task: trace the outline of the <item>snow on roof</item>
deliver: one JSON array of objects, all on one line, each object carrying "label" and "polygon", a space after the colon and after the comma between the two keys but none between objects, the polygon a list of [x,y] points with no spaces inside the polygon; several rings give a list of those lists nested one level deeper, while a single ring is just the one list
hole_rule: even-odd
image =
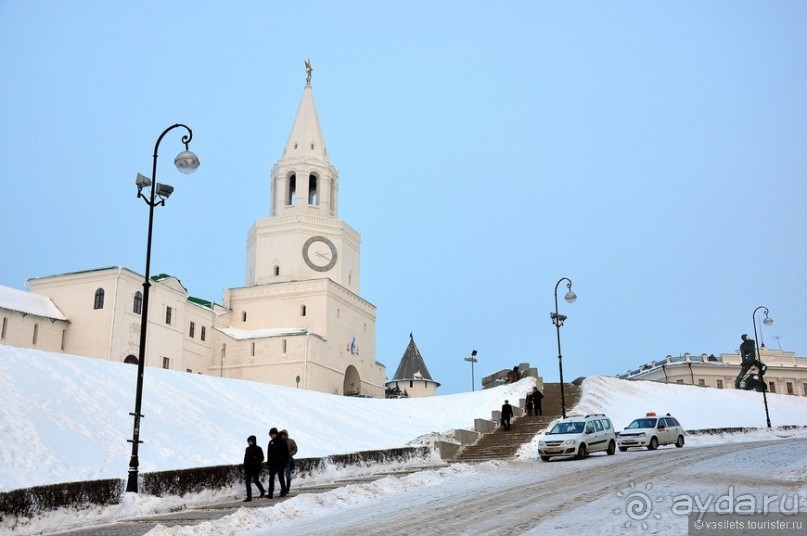
[{"label": "snow on roof", "polygon": [[305,328],[270,328],[254,330],[248,330],[233,328],[216,328],[216,329],[234,339],[239,340],[243,340],[285,336],[296,336],[310,334],[314,334]]},{"label": "snow on roof", "polygon": [[30,314],[52,319],[68,321],[68,319],[48,297],[0,285],[0,308],[2,308],[26,314]]}]

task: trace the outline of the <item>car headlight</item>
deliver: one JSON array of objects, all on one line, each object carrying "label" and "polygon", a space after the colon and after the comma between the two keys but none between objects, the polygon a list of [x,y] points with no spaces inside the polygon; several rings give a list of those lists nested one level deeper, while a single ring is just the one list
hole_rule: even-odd
[{"label": "car headlight", "polygon": [[575,446],[577,444],[577,440],[575,439],[570,439],[565,441],[564,441],[561,446],[567,447],[571,446]]},{"label": "car headlight", "polygon": [[538,445],[541,446],[545,446],[545,442],[543,440],[539,440]]}]

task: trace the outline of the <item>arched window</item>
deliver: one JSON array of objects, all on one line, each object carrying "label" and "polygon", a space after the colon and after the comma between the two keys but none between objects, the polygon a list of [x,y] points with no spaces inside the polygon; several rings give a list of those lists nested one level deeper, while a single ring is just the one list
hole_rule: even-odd
[{"label": "arched window", "polygon": [[94,309],[103,309],[104,303],[104,292],[103,288],[98,288],[95,293],[94,305]]},{"label": "arched window", "polygon": [[133,305],[133,312],[136,314],[141,314],[142,310],[142,301],[143,299],[141,291],[137,291],[134,296]]},{"label": "arched window", "polygon": [[308,201],[309,205],[316,206],[319,204],[318,187],[318,179],[316,175],[312,174],[309,177]]},{"label": "arched window", "polygon": [[291,174],[288,179],[286,201],[286,205],[290,206],[295,204],[296,198],[296,174]]}]

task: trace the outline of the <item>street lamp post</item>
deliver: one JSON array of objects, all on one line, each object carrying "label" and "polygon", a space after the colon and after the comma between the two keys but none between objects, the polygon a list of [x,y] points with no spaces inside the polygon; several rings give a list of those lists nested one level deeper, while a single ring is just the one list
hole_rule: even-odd
[{"label": "street lamp post", "polygon": [[764,374],[766,368],[761,361],[760,346],[758,340],[756,319],[755,318],[757,311],[764,310],[765,316],[762,323],[767,326],[771,325],[774,319],[770,318],[768,308],[764,306],[759,306],[752,312],[752,319],[754,330],[754,340],[756,345],[757,359],[759,366],[759,378],[762,385],[763,400],[765,409],[767,427],[771,429],[771,421],[770,419],[766,393],[767,391],[767,384],[764,378]]},{"label": "street lamp post", "polygon": [[476,391],[475,390],[474,369],[474,363],[478,362],[477,358],[476,357],[477,353],[476,349],[472,350],[471,356],[469,357],[464,358],[464,360],[469,362],[471,363],[472,379],[472,392]]},{"label": "street lamp post", "polygon": [[[133,434],[132,439],[127,441],[132,442],[132,449],[128,473],[127,492],[138,492],[138,470],[139,464],[138,449],[140,442],[140,428],[143,382],[145,362],[149,305],[150,271],[154,207],[164,205],[174,188],[166,184],[160,184],[156,182],[158,152],[159,146],[164,136],[172,130],[179,127],[184,128],[188,133],[181,138],[185,146],[185,150],[177,155],[174,162],[179,171],[186,174],[192,173],[199,167],[199,161],[196,155],[188,150],[188,145],[192,138],[192,130],[184,124],[174,124],[163,131],[158,138],[154,147],[152,175],[151,179],[138,173],[136,183],[138,190],[138,198],[142,198],[149,208],[145,273],[143,287],[141,322],[135,406],[134,413],[129,414],[134,417]],[[141,191],[146,187],[150,187],[150,193],[148,197]]]},{"label": "street lamp post", "polygon": [[562,417],[566,419],[565,406],[565,399],[562,361],[562,357],[560,337],[560,328],[568,316],[559,314],[558,307],[558,288],[561,282],[567,281],[567,292],[564,299],[569,303],[573,303],[577,298],[576,294],[572,290],[572,282],[568,277],[563,277],[556,283],[554,291],[555,311],[550,313],[550,317],[556,328],[557,336],[558,358],[560,381],[560,386],[562,413]]}]

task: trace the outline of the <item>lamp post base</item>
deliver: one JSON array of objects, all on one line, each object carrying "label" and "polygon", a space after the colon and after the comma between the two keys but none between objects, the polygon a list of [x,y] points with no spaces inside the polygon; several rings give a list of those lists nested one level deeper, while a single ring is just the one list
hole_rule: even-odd
[{"label": "lamp post base", "polygon": [[128,477],[126,489],[126,492],[138,493],[138,473],[139,461],[137,456],[132,456],[128,472]]}]

